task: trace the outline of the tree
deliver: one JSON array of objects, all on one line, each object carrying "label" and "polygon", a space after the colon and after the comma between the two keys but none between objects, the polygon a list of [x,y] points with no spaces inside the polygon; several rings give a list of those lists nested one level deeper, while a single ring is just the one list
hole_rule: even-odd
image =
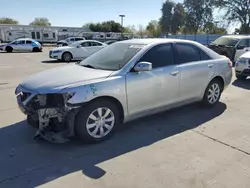
[{"label": "tree", "polygon": [[248,0],[217,0],[216,2],[218,7],[219,7],[226,10],[225,14],[225,18],[230,22],[228,23],[235,22],[240,22],[241,24],[240,33],[242,33],[249,34],[250,30],[250,1]]},{"label": "tree", "polygon": [[30,23],[30,25],[37,26],[51,26],[51,24],[47,18],[43,17],[39,18],[35,18],[33,22]]},{"label": "tree", "polygon": [[179,3],[177,4],[176,4],[173,10],[174,10],[174,14],[173,14],[171,22],[171,32],[172,34],[176,34],[181,30],[179,29],[183,26],[185,18],[185,11],[183,5],[184,4]]},{"label": "tree", "polygon": [[160,22],[159,22],[161,26],[161,29],[164,33],[169,34],[171,30],[171,21],[173,16],[173,12],[172,11],[175,5],[175,3],[169,0],[168,0],[164,3],[163,3],[161,11],[162,11],[162,17],[160,18]]},{"label": "tree", "polygon": [[210,22],[206,22],[208,23],[204,24],[203,31],[208,34],[227,34],[227,32],[226,28],[222,27],[218,27],[216,23]]},{"label": "tree", "polygon": [[1,17],[0,20],[0,24],[19,24],[19,22],[18,21],[11,18]]},{"label": "tree", "polygon": [[213,10],[214,0],[184,0],[184,5],[186,13],[185,23],[185,27],[184,31],[186,32],[193,33],[197,34],[197,31],[203,27],[207,22],[211,22],[213,19]]},{"label": "tree", "polygon": [[161,11],[162,11],[162,15],[160,19],[161,30],[166,34],[171,33],[175,34],[178,33],[184,22],[185,17],[185,13],[184,9],[183,4],[179,3],[175,4],[175,3],[169,0],[167,0],[163,5]]},{"label": "tree", "polygon": [[149,22],[146,28],[147,32],[148,30],[149,35],[155,37],[159,37],[161,34],[161,26],[160,26],[158,21],[154,20],[153,20]]},{"label": "tree", "polygon": [[83,26],[86,27],[87,27],[91,30],[95,32],[121,32],[124,28],[120,25],[122,24],[112,21],[104,21],[106,22],[91,23],[87,23]]}]

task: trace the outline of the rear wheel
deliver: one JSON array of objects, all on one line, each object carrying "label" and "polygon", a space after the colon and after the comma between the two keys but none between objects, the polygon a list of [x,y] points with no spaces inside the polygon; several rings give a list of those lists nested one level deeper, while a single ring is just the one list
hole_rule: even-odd
[{"label": "rear wheel", "polygon": [[217,79],[213,79],[208,85],[206,89],[205,94],[204,94],[202,102],[205,106],[210,107],[214,106],[215,105],[219,102],[221,95],[222,89],[222,85],[221,81]]},{"label": "rear wheel", "polygon": [[75,133],[78,138],[84,141],[91,143],[97,143],[105,140],[111,136],[115,131],[115,130],[120,122],[120,118],[119,111],[116,105],[113,103],[107,100],[97,100],[89,104],[80,110],[76,117],[75,126]]},{"label": "rear wheel", "polygon": [[7,46],[6,48],[6,52],[11,53],[9,52],[13,52],[13,48],[11,46]]},{"label": "rear wheel", "polygon": [[34,47],[32,51],[35,52],[39,52],[39,48],[38,47]]},{"label": "rear wheel", "polygon": [[66,62],[70,62],[72,59],[72,54],[69,52],[64,52],[62,55],[62,60]]},{"label": "rear wheel", "polygon": [[244,80],[248,77],[246,76],[244,76],[236,74],[236,78],[239,80]]}]

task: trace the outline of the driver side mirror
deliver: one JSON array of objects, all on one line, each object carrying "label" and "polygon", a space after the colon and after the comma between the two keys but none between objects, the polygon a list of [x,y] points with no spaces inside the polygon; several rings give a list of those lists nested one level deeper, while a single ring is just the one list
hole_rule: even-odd
[{"label": "driver side mirror", "polygon": [[77,48],[81,48],[81,45],[78,45]]},{"label": "driver side mirror", "polygon": [[152,63],[148,62],[140,62],[138,63],[137,63],[133,69],[135,72],[141,72],[148,71],[152,70]]},{"label": "driver side mirror", "polygon": [[247,46],[242,45],[238,45],[237,48],[237,49],[241,50],[247,47]]}]

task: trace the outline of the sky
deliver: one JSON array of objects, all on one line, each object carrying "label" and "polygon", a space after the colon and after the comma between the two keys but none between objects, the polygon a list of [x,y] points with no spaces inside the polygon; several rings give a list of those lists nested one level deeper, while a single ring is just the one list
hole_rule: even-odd
[{"label": "sky", "polygon": [[[112,20],[120,22],[120,14],[125,14],[124,22],[124,26],[131,25],[137,26],[140,24],[146,26],[149,21],[154,20],[158,20],[161,15],[161,7],[164,0],[95,0],[35,0],[14,0],[10,1],[4,0],[0,0],[0,17],[9,17],[18,20],[20,24],[27,25],[34,20],[35,17],[45,17],[49,19],[50,23],[54,26],[65,26],[80,27],[86,23],[91,22],[99,22],[103,21]],[[183,2],[183,0],[175,0],[175,2]]]}]

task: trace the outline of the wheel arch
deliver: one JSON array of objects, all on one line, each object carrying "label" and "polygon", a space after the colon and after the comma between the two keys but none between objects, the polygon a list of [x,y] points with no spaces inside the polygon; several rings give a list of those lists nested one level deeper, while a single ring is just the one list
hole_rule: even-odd
[{"label": "wheel arch", "polygon": [[73,54],[69,51],[65,51],[61,54],[61,58],[63,58],[63,56],[65,53],[69,53],[70,54],[72,59],[73,59]]},{"label": "wheel arch", "polygon": [[117,98],[110,96],[101,96],[97,97],[85,103],[84,102],[82,106],[84,106],[91,103],[95,101],[102,100],[106,100],[111,102],[115,104],[117,107],[118,108],[121,122],[125,121],[124,120],[124,108],[122,104]]},{"label": "wheel arch", "polygon": [[222,91],[223,92],[225,84],[224,78],[221,76],[216,76],[212,78],[209,83],[214,80],[218,80],[221,84],[222,88],[221,87]]}]

